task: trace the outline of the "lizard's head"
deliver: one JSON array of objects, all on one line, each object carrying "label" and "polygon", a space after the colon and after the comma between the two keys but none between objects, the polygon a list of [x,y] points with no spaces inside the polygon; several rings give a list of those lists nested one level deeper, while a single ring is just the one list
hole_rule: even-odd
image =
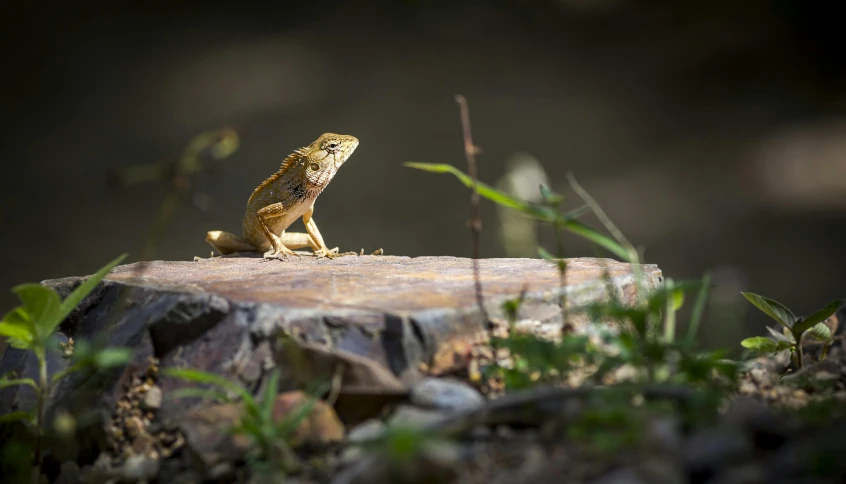
[{"label": "lizard's head", "polygon": [[304,155],[303,165],[308,183],[316,187],[322,187],[329,183],[339,168],[352,154],[359,144],[359,140],[353,136],[330,133],[325,133],[307,147],[300,152]]}]

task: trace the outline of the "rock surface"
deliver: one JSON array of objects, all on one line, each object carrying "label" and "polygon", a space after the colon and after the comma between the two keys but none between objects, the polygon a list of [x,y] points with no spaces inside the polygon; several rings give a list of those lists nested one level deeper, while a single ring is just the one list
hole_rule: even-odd
[{"label": "rock surface", "polygon": [[[197,385],[159,374],[157,368],[180,367],[216,373],[255,392],[266,382],[269,369],[282,366],[281,392],[301,389],[304,383],[331,382],[339,421],[332,419],[316,441],[325,442],[339,440],[344,428],[379,416],[379,412],[407,401],[414,386],[428,375],[448,374],[454,367],[466,365],[473,347],[488,330],[475,298],[471,260],[448,257],[349,256],[333,260],[304,257],[281,261],[241,255],[188,262],[155,261],[118,266],[61,325],[62,338],[97,339],[105,345],[131,348],[135,355],[128,366],[95,374],[74,373],[59,382],[48,404],[48,419],[58,411],[87,417],[77,429],[80,459],[94,460],[106,448],[124,448],[126,458],[143,454],[166,456],[177,442],[168,429],[211,411],[217,424],[228,422],[212,410],[229,407],[210,407],[199,398],[169,399],[172,390]],[[539,259],[481,259],[480,276],[488,320],[504,322],[503,301],[525,294],[517,316],[524,326],[555,332],[563,327],[560,304],[564,298],[569,309],[607,299],[609,286],[622,302],[633,303],[637,286],[630,266],[609,259],[569,259],[565,288],[555,265]],[[206,437],[200,426],[184,435],[207,471],[238,452],[228,449],[220,451],[214,440]],[[9,347],[0,360],[0,374],[14,372],[21,377],[35,377],[36,366],[30,355]],[[19,386],[0,389],[0,413],[31,409],[35,399],[30,388]],[[85,279],[74,277],[43,282],[65,296]],[[661,271],[654,265],[643,266],[647,291],[663,282]],[[571,331],[589,333],[592,326],[585,316],[568,312]],[[68,360],[51,356],[49,371],[52,375],[66,367]],[[140,459],[126,461],[120,454],[110,461],[112,467],[123,464],[134,470]],[[126,405],[127,418],[118,422],[111,417]],[[293,347],[279,345],[280,335],[286,335]],[[160,476],[171,477],[170,464],[163,467]],[[137,426],[146,439],[133,438]],[[196,452],[205,443],[212,451]],[[435,407],[462,407],[449,403]]]}]

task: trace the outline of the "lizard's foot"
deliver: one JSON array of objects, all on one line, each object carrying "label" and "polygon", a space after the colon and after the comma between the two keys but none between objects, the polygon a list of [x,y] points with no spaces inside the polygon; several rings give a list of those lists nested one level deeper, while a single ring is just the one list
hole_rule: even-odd
[{"label": "lizard's foot", "polygon": [[300,257],[300,255],[289,249],[283,246],[278,249],[271,249],[264,253],[264,259],[273,259],[286,260],[288,257],[293,256]]},{"label": "lizard's foot", "polygon": [[319,249],[314,252],[314,256],[319,258],[327,257],[326,258],[332,259],[343,256],[352,255],[356,255],[356,252],[349,252],[339,253],[339,249],[340,248],[336,247],[332,249]]}]

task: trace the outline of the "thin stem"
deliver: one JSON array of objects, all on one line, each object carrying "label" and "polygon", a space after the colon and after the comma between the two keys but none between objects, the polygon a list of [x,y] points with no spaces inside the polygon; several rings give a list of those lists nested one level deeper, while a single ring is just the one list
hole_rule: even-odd
[{"label": "thin stem", "polygon": [[820,357],[819,356],[819,361],[823,361],[826,357],[828,353],[830,345],[830,343],[826,341],[823,345],[822,351]]},{"label": "thin stem", "polygon": [[469,175],[472,179],[470,213],[470,225],[472,240],[472,260],[475,291],[477,303],[484,323],[488,323],[488,315],[483,303],[483,297],[478,260],[480,256],[480,233],[482,224],[480,214],[480,198],[477,187],[478,183],[477,166],[475,155],[479,151],[473,142],[472,138],[468,104],[463,95],[456,95],[455,100],[459,104],[465,154],[467,161]]},{"label": "thin stem", "polygon": [[567,285],[567,263],[564,254],[564,244],[560,225],[556,224],[555,228],[556,248],[557,256],[559,260],[559,281],[560,289],[559,304],[561,309],[562,319],[562,335],[567,326],[568,313],[566,305],[567,303],[567,295],[566,291]]},{"label": "thin stem", "polygon": [[33,466],[31,479],[33,484],[39,484],[43,457],[41,449],[44,430],[44,412],[45,400],[47,396],[48,386],[46,355],[42,353],[38,355],[39,365],[39,386],[37,390],[36,429],[36,437]]}]

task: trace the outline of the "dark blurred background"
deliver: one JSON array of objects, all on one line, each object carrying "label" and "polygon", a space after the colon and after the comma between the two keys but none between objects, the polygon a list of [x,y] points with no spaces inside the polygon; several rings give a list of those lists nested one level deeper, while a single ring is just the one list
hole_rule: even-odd
[{"label": "dark blurred background", "polygon": [[[802,314],[845,294],[846,172],[846,60],[840,11],[821,2],[761,0],[696,2],[623,0],[525,0],[428,2],[395,0],[386,2],[235,2],[203,7],[180,1],[54,7],[22,1],[3,7],[3,121],[2,248],[0,264],[0,306],[8,310],[16,301],[6,289],[19,282],[91,273],[123,251],[135,258],[168,186],[160,182],[110,189],[105,182],[107,171],[178,156],[193,135],[229,125],[240,135],[241,147],[212,173],[194,178],[195,187],[215,202],[205,213],[186,204],[177,208],[156,257],[181,260],[210,254],[203,237],[210,228],[239,232],[245,201],[254,187],[276,169],[285,155],[327,131],[354,134],[362,145],[319,200],[315,217],[328,244],[346,250],[385,248],[387,254],[470,256],[467,192],[454,178],[414,171],[400,165],[406,161],[447,162],[465,169],[455,93],[469,100],[476,144],[481,145],[480,178],[494,184],[516,153],[528,153],[542,163],[555,188],[569,195],[565,175],[571,171],[634,243],[645,246],[647,259],[673,278],[694,278],[711,269],[716,285],[703,338],[708,343],[738,344],[736,339],[761,330],[766,319],[748,311],[738,292],[747,289],[781,300]],[[485,202],[483,257],[504,257],[496,209]],[[589,245],[568,236],[567,256],[594,255]],[[551,244],[550,233],[541,232],[541,242]]]}]

